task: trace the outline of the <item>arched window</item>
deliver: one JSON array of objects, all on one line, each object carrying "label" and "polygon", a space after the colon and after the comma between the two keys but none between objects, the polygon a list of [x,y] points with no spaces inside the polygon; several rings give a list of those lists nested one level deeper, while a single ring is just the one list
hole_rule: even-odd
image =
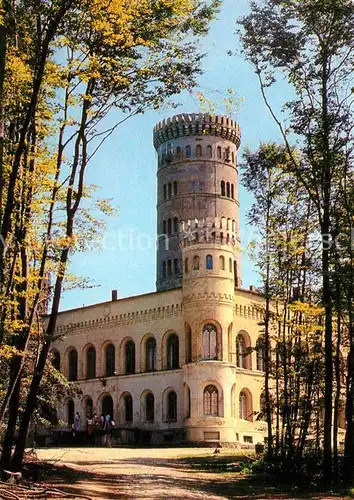
[{"label": "arched window", "polygon": [[86,378],[88,379],[92,379],[96,377],[96,351],[94,347],[93,346],[89,346],[86,351]]},{"label": "arched window", "polygon": [[173,219],[173,230],[174,232],[178,232],[179,228],[178,227],[178,219],[179,218],[175,217]]},{"label": "arched window", "polygon": [[236,339],[236,350],[237,362],[237,366],[241,368],[246,368],[245,358],[246,352],[245,340],[243,336],[244,335],[239,334]]},{"label": "arched window", "polygon": [[228,181],[226,184],[226,195],[229,199],[230,197],[230,184]]},{"label": "arched window", "polygon": [[203,349],[203,359],[208,360],[213,360],[217,359],[217,330],[214,324],[206,324],[203,329],[202,337]]},{"label": "arched window", "polygon": [[167,414],[168,420],[172,421],[176,421],[177,419],[177,396],[176,392],[172,391],[168,393],[167,403],[168,409]]},{"label": "arched window", "polygon": [[169,236],[172,232],[172,220],[173,219],[169,218],[167,224],[167,233]]},{"label": "arched window", "polygon": [[235,220],[232,220],[232,231],[235,232],[236,228],[236,224]]},{"label": "arched window", "polygon": [[233,264],[234,268],[234,276],[235,286],[237,287],[239,283],[238,284],[238,280],[237,263],[235,259]]},{"label": "arched window", "polygon": [[174,195],[177,195],[178,194],[178,190],[177,181],[174,181],[173,184],[173,191]]},{"label": "arched window", "polygon": [[179,273],[179,263],[178,259],[174,259],[174,275],[178,275]]},{"label": "arched window", "polygon": [[176,334],[172,334],[168,337],[167,344],[167,359],[166,361],[167,369],[175,369],[179,367],[179,339],[177,335]]},{"label": "arched window", "polygon": [[168,276],[171,276],[172,274],[172,263],[171,259],[168,259],[167,264],[167,272]]},{"label": "arched window", "polygon": [[154,421],[154,395],[150,392],[146,394],[145,401],[145,415],[146,421]]},{"label": "arched window", "polygon": [[244,389],[240,392],[239,397],[239,418],[243,420],[253,421],[253,419],[252,398],[250,392],[246,389]]},{"label": "arched window", "polygon": [[85,404],[85,413],[86,419],[88,419],[92,418],[93,412],[93,402],[91,398],[89,397],[88,397]]},{"label": "arched window", "polygon": [[125,422],[132,422],[133,420],[133,400],[131,395],[129,394],[127,394],[124,399],[124,412]]},{"label": "arched window", "polygon": [[67,421],[69,425],[72,425],[74,423],[75,409],[74,401],[72,399],[68,399],[67,402]]},{"label": "arched window", "polygon": [[225,196],[226,192],[225,194],[225,181],[222,180],[221,183],[221,195],[224,196]]},{"label": "arched window", "polygon": [[185,410],[185,418],[190,418],[191,416],[191,392],[189,386],[186,384],[184,384],[184,392]]},{"label": "arched window", "polygon": [[113,376],[115,373],[115,349],[114,345],[110,343],[105,348],[105,368],[106,366],[105,375],[108,376]]},{"label": "arched window", "polygon": [[218,411],[218,392],[217,388],[213,385],[209,385],[204,389],[203,398],[203,411],[204,415],[209,416],[218,416],[219,412]]},{"label": "arched window", "polygon": [[198,256],[194,256],[193,259],[193,270],[199,270],[199,258]]},{"label": "arched window", "polygon": [[191,156],[191,146],[189,145],[187,145],[185,149],[186,154],[186,158],[190,158]]},{"label": "arched window", "polygon": [[206,257],[206,269],[211,270],[213,269],[213,259],[212,255],[209,255],[209,253]]},{"label": "arched window", "polygon": [[168,183],[168,197],[169,199],[172,195],[172,187],[171,183]]},{"label": "arched window", "polygon": [[182,147],[178,146],[177,145],[176,152],[177,159],[181,159],[182,155],[181,152],[181,148]]},{"label": "arched window", "polygon": [[60,355],[59,351],[55,350],[52,350],[52,365],[56,370],[60,371],[60,364],[61,360],[60,359]]},{"label": "arched window", "polygon": [[220,270],[225,270],[225,260],[224,256],[220,255],[222,256],[219,256],[219,264]]},{"label": "arched window", "polygon": [[69,367],[68,380],[71,381],[75,381],[77,380],[78,368],[78,357],[76,349],[72,349],[69,353],[68,360]]},{"label": "arched window", "polygon": [[232,272],[233,270],[232,258],[229,258],[229,272]]},{"label": "arched window", "polygon": [[202,146],[198,144],[196,147],[196,157],[201,157],[202,155]]},{"label": "arched window", "polygon": [[210,145],[208,145],[206,149],[207,153],[206,155],[208,158],[212,158],[212,146]]},{"label": "arched window", "polygon": [[166,261],[163,261],[162,264],[162,277],[165,278],[166,278]]},{"label": "arched window", "polygon": [[152,371],[156,370],[156,340],[152,337],[147,340],[146,345],[146,371]]},{"label": "arched window", "polygon": [[241,391],[239,397],[239,418],[243,420],[247,420],[248,419],[247,410],[247,397],[245,392]]},{"label": "arched window", "polygon": [[184,269],[185,273],[188,273],[188,258],[185,258],[184,265]]},{"label": "arched window", "polygon": [[234,152],[231,153],[232,157],[232,163],[235,163],[235,156]]},{"label": "arched window", "polygon": [[167,197],[167,187],[165,183],[163,186],[163,197],[165,201]]},{"label": "arched window", "polygon": [[234,199],[234,184],[231,184],[231,198]]},{"label": "arched window", "polygon": [[127,374],[131,374],[135,373],[135,343],[131,340],[129,340],[125,345],[125,373]]},{"label": "arched window", "polygon": [[219,145],[217,148],[217,159],[221,159],[221,148]]},{"label": "arched window", "polygon": [[166,226],[167,228],[166,224],[166,220],[163,220],[162,227],[162,233],[165,234],[166,234]]},{"label": "arched window", "polygon": [[257,370],[264,372],[265,370],[265,366],[264,362],[265,358],[264,353],[265,355],[264,341],[264,337],[262,336],[257,339],[256,346],[256,352],[257,366]]}]

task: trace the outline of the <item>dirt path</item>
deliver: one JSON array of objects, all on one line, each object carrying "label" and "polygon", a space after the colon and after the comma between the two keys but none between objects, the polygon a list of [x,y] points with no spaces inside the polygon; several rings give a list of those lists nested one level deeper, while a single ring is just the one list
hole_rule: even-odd
[{"label": "dirt path", "polygon": [[209,462],[202,458],[212,454],[213,450],[202,448],[169,448],[147,449],[119,448],[54,448],[38,450],[38,459],[49,464],[66,467],[57,469],[58,473],[51,480],[52,485],[69,493],[88,496],[93,499],[150,499],[154,500],[165,499],[205,499],[216,500],[236,498],[241,500],[250,499],[282,499],[290,500],[296,497],[283,494],[257,482],[257,484],[236,473],[225,472],[221,473],[209,472],[202,466],[196,468],[196,464]]}]

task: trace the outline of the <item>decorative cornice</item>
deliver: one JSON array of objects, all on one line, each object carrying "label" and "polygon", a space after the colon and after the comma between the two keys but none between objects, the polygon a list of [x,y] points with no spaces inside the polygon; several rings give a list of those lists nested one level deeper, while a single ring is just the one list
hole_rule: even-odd
[{"label": "decorative cornice", "polygon": [[241,133],[239,125],[233,120],[225,116],[217,115],[212,115],[208,113],[191,114],[183,113],[163,120],[157,123],[153,131],[153,143],[156,150],[160,145],[167,141],[179,137],[197,135],[210,135],[219,136],[234,143],[238,149],[241,138]]},{"label": "decorative cornice", "polygon": [[180,316],[182,313],[182,304],[176,304],[169,306],[164,306],[138,311],[112,316],[102,317],[92,320],[69,323],[66,325],[59,326],[55,329],[57,334],[62,334],[71,332],[78,329],[86,329],[109,327],[123,326],[146,322],[155,321],[153,320],[168,318],[174,316]]}]

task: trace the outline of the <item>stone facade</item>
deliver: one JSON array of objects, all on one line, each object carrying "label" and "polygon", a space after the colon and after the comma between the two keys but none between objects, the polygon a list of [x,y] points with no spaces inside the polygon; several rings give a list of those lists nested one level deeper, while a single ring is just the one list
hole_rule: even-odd
[{"label": "stone facade", "polygon": [[83,427],[87,416],[93,412],[113,415],[123,443],[130,443],[137,439],[152,443],[176,441],[201,442],[255,443],[264,439],[266,428],[262,417],[263,364],[260,331],[262,300],[255,290],[242,290],[239,250],[238,201],[236,152],[240,142],[240,128],[230,119],[218,116],[183,114],[159,123],[154,130],[154,145],[158,154],[158,184],[157,215],[158,221],[157,292],[118,300],[113,294],[112,301],[59,313],[57,329],[63,338],[53,346],[53,362],[69,379],[76,380],[82,392],[82,398],[65,401],[59,416],[70,424],[74,413],[79,412]]}]

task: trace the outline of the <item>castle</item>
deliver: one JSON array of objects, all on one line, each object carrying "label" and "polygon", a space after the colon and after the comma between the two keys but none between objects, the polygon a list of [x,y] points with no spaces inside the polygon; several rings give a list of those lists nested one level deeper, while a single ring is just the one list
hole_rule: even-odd
[{"label": "castle", "polygon": [[65,400],[58,417],[71,424],[75,413],[79,412],[82,427],[91,413],[110,414],[115,421],[122,443],[134,443],[137,433],[144,442],[157,443],[183,441],[190,442],[223,442],[239,444],[263,442],[267,430],[262,419],[264,366],[261,330],[262,314],[262,299],[253,287],[246,291],[241,287],[237,153],[240,143],[240,128],[234,121],[226,117],[206,114],[181,114],[156,124],[153,139],[158,159],[157,222],[157,292],[120,299],[113,290],[110,302],[60,312],[56,332],[64,337],[53,344],[52,363],[72,381],[76,381],[82,392],[82,397]]}]

